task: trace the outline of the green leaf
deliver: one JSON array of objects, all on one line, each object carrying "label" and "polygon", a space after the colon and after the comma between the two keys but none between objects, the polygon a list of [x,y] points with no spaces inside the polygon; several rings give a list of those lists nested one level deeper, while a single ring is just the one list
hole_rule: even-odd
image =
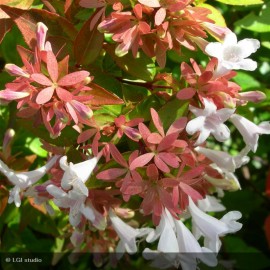
[{"label": "green leaf", "polygon": [[141,79],[145,81],[152,81],[154,78],[156,74],[156,68],[154,63],[152,59],[146,56],[143,52],[139,52],[137,57],[135,59],[132,54],[133,53],[129,53],[121,57],[116,56],[115,53],[115,46],[110,44],[107,44],[105,48],[105,49],[110,55],[118,66],[124,71],[133,76],[137,79]]},{"label": "green leaf", "polygon": [[174,99],[165,104],[158,112],[159,115],[163,124],[164,129],[167,130],[173,122],[183,116],[187,116],[186,115],[188,108],[189,102],[187,101],[181,101],[175,98]]},{"label": "green leaf", "polygon": [[250,75],[244,72],[238,71],[236,77],[233,78],[233,79],[236,83],[240,85],[243,90],[256,89],[260,88],[261,86],[260,82],[258,81]]},{"label": "green leaf", "polygon": [[201,7],[206,8],[210,10],[212,13],[209,15],[207,16],[211,19],[214,20],[217,25],[226,27],[226,23],[224,18],[220,11],[211,5],[204,3],[202,3],[197,6]]},{"label": "green leaf", "polygon": [[[100,22],[102,17],[100,17],[97,21],[96,18],[97,14],[99,10],[93,14],[84,24],[78,34],[75,40],[74,45],[74,53],[77,64],[86,65],[93,63],[95,60],[99,55],[102,48],[103,41],[104,39],[104,35],[97,30],[97,27]],[[95,25],[90,30],[90,26],[94,20],[96,20]]]},{"label": "green leaf", "polygon": [[1,4],[9,6],[18,8],[22,9],[26,9],[30,8],[34,1],[35,0],[1,0]]},{"label": "green leaf", "polygon": [[33,207],[27,202],[26,201],[22,207],[21,206],[22,217],[24,218],[22,218],[20,226],[23,228],[27,226],[28,227],[30,227],[39,232],[47,234],[54,236],[58,236],[60,234],[56,225],[51,217],[42,213]]},{"label": "green leaf", "polygon": [[[119,97],[122,98],[122,92],[121,83],[116,79],[112,76],[106,73],[105,73],[98,69],[90,69],[91,75],[95,76],[93,82],[115,94]],[[91,91],[88,93],[91,94]],[[107,79],[104,79],[105,78]]]},{"label": "green leaf", "polygon": [[72,145],[77,142],[78,133],[70,126],[65,127],[65,129],[61,132],[61,136],[57,137],[56,139],[52,139],[50,136],[49,132],[47,130],[44,125],[39,125],[38,127],[34,127],[32,121],[24,119],[17,119],[17,124],[41,139],[45,140],[46,142],[51,143],[54,145],[61,146],[68,146]]},{"label": "green leaf", "polygon": [[241,269],[246,270],[251,269],[256,270],[269,269],[270,265],[270,260],[261,251],[256,248],[252,246],[250,246],[241,239],[239,237],[231,236],[226,236],[224,239],[224,246],[230,257],[230,259],[235,261],[235,265],[237,269]]},{"label": "green leaf", "polygon": [[232,5],[245,6],[250,5],[254,5],[263,4],[263,0],[215,0],[217,1],[225,4]]},{"label": "green leaf", "polygon": [[47,153],[48,154],[46,150],[45,150],[41,147],[42,145],[42,143],[41,143],[39,138],[34,138],[29,144],[29,146],[28,146],[31,151],[37,155],[41,157],[47,157]]},{"label": "green leaf", "polygon": [[126,103],[133,102],[139,102],[152,93],[147,89],[145,87],[133,85],[123,83],[122,86],[123,97]]},{"label": "green leaf", "polygon": [[130,113],[126,115],[127,119],[127,120],[135,118],[144,118],[145,121],[149,121],[151,118],[150,109],[153,108],[157,110],[159,109],[161,105],[161,101],[156,97],[157,96],[151,95],[138,104]]},{"label": "green leaf", "polygon": [[242,19],[236,22],[235,25],[251,31],[263,33],[266,32],[270,32],[270,3],[269,3],[264,6],[263,7],[259,16],[252,12],[246,16]]}]

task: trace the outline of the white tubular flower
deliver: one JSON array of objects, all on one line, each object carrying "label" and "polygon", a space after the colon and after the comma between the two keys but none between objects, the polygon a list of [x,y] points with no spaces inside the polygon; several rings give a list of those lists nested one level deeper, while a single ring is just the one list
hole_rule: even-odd
[{"label": "white tubular flower", "polygon": [[179,264],[179,247],[176,236],[175,231],[175,226],[172,217],[169,212],[165,210],[162,214],[160,222],[155,231],[151,232],[146,239],[147,242],[153,242],[159,238],[158,247],[157,245],[157,250],[153,250],[146,248],[143,252],[143,257],[148,260],[152,260],[151,266],[164,269],[169,267],[174,266],[178,268]]},{"label": "white tubular flower", "polygon": [[79,225],[83,214],[92,224],[98,228],[104,228],[104,223],[98,212],[94,208],[90,202],[87,202],[87,198],[89,193],[88,189],[85,184],[88,179],[96,166],[100,156],[75,164],[74,165],[71,161],[68,165],[66,155],[60,159],[60,166],[65,172],[61,180],[61,184],[62,188],[69,191],[66,192],[60,188],[53,185],[48,185],[46,189],[48,193],[54,197],[54,202],[58,207],[70,209],[69,220],[71,225],[75,227]]},{"label": "white tubular flower", "polygon": [[198,200],[198,206],[202,211],[207,212],[218,212],[226,210],[226,209],[220,202],[216,197],[208,195],[206,195],[206,197],[204,199],[200,200]]},{"label": "white tubular flower", "polygon": [[196,270],[197,268],[197,259],[201,260],[201,261],[207,265],[212,267],[216,266],[218,262],[217,261],[216,254],[213,253],[210,249],[203,247],[201,247],[197,240],[196,240],[194,236],[183,223],[183,222],[179,220],[179,221],[175,220],[176,231],[177,233],[177,238],[180,251],[180,262],[183,270]]},{"label": "white tubular flower", "polygon": [[200,130],[200,134],[195,144],[196,145],[202,144],[211,134],[215,137],[217,141],[223,142],[230,137],[230,131],[227,126],[222,124],[230,118],[233,113],[234,113],[235,109],[231,109],[225,108],[218,110],[217,109],[216,105],[212,102],[204,98],[204,103],[205,109],[200,109],[195,107],[191,105],[189,107],[190,111],[196,115],[196,118],[188,122],[187,127],[186,125],[186,130],[188,134],[192,135]]},{"label": "white tubular flower", "polygon": [[232,233],[236,232],[242,228],[242,224],[235,221],[242,217],[240,212],[236,211],[232,211],[223,216],[222,220],[219,220],[207,214],[202,211],[194,204],[193,200],[189,197],[189,204],[188,208],[190,212],[192,217],[193,233],[198,240],[202,234],[204,237],[204,245],[208,248],[214,252],[218,252],[221,245],[221,241],[219,240],[219,236],[223,236],[228,233]]},{"label": "white tubular flower", "polygon": [[243,137],[244,140],[247,146],[248,147],[254,152],[256,152],[258,145],[258,143],[259,135],[266,134],[270,134],[270,123],[267,121],[263,122],[258,125],[255,124],[244,117],[241,116],[236,114],[233,114],[230,118],[231,121],[239,131]]},{"label": "white tubular flower", "polygon": [[195,148],[196,152],[197,152],[202,154],[212,161],[224,172],[233,172],[238,168],[245,164],[249,161],[249,158],[246,156],[249,151],[249,148],[245,148],[236,156],[232,156],[229,154],[225,152],[217,150],[212,150],[207,148],[201,147],[197,147]]},{"label": "white tubular flower", "polygon": [[88,206],[85,205],[85,201],[87,197],[83,194],[75,190],[72,190],[67,193],[60,188],[53,185],[49,185],[45,188],[49,194],[54,197],[53,202],[59,207],[64,208],[68,208],[70,209],[69,220],[71,225],[75,227],[78,226],[81,220],[83,214],[86,218],[92,222],[95,220],[95,216],[92,208]]},{"label": "white tubular flower", "polygon": [[0,160],[0,172],[2,172],[9,180],[15,187],[14,188],[10,190],[10,194],[9,198],[8,203],[10,203],[14,202],[17,208],[21,205],[20,191],[24,190],[39,181],[46,173],[55,163],[59,157],[60,156],[54,156],[47,164],[35,170],[26,172],[18,173],[12,170],[5,164]]},{"label": "white tubular flower", "polygon": [[218,58],[218,65],[216,71],[214,75],[216,77],[222,76],[226,74],[231,70],[239,70],[239,69],[251,71],[255,70],[257,67],[257,63],[251,59],[247,58],[249,56],[253,53],[257,51],[260,46],[260,42],[255,39],[244,39],[238,42],[235,33],[231,32],[225,35],[223,43],[215,42],[210,43],[206,46],[205,51],[208,55]]},{"label": "white tubular flower", "polygon": [[209,266],[215,266],[217,263],[216,255],[210,250],[206,248],[200,246],[198,242],[193,235],[185,226],[180,220],[175,220],[171,215],[167,209],[162,213],[160,224],[156,227],[156,234],[149,235],[146,242],[152,242],[157,239],[155,237],[160,237],[158,244],[157,250],[151,250],[147,248],[143,251],[143,255],[145,259],[152,260],[151,265],[155,267],[162,268],[167,268],[173,266],[177,267],[181,264],[183,270],[193,270],[197,269],[197,259],[202,261]]},{"label": "white tubular flower", "polygon": [[116,215],[112,209],[110,209],[109,212],[109,216],[113,227],[120,239],[120,240],[116,248],[117,256],[118,259],[120,259],[126,250],[129,254],[133,254],[137,252],[136,239],[136,238],[143,237],[149,234],[151,230],[150,228],[135,229],[124,222]]},{"label": "white tubular flower", "polygon": [[68,190],[72,188],[78,190],[87,197],[88,195],[88,189],[85,185],[85,183],[88,179],[92,173],[96,166],[99,159],[99,157],[94,157],[85,161],[75,164],[74,165],[71,161],[68,165],[67,160],[67,156],[63,156],[60,160],[60,166],[65,172],[61,181],[61,185],[63,189]]}]

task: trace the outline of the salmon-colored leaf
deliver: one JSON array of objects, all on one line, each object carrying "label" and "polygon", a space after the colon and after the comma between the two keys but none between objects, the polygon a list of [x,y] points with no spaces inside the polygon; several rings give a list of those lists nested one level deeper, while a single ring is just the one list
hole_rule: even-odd
[{"label": "salmon-colored leaf", "polygon": [[145,154],[144,154],[133,160],[131,164],[130,165],[130,170],[133,170],[137,168],[138,167],[142,167],[148,163],[154,156],[154,153],[147,153]]},{"label": "salmon-colored leaf", "polygon": [[93,89],[87,93],[89,93],[89,95],[93,96],[93,97],[90,102],[93,105],[99,106],[102,105],[110,105],[123,104],[124,102],[124,101],[112,93],[106,90],[102,87],[94,83],[90,83],[89,86],[90,87]]},{"label": "salmon-colored leaf", "polygon": [[97,179],[108,180],[106,181],[111,181],[121,176],[127,172],[127,170],[126,169],[116,168],[112,168],[101,172],[96,175]]},{"label": "salmon-colored leaf", "polygon": [[58,14],[54,13],[44,10],[38,9],[34,9],[24,10],[12,7],[1,5],[0,8],[15,22],[22,34],[27,44],[33,49],[36,44],[36,26],[38,22],[43,22],[50,30],[50,35],[54,36],[58,36],[60,34],[64,34],[70,39],[74,39],[77,33],[77,31],[73,25],[73,24],[63,17],[59,16]]},{"label": "salmon-colored leaf", "polygon": [[2,215],[7,205],[9,195],[9,191],[3,186],[1,184],[0,189],[0,216]]},{"label": "salmon-colored leaf", "polygon": [[6,19],[1,19],[0,22],[0,43],[1,43],[6,34],[10,31],[12,26],[13,26],[13,21],[9,18],[4,18]]},{"label": "salmon-colored leaf", "polygon": [[181,90],[177,93],[176,97],[181,100],[186,100],[190,99],[196,94],[196,90],[192,88],[185,88]]},{"label": "salmon-colored leaf", "polygon": [[194,200],[192,201],[195,201],[203,199],[202,195],[197,191],[190,186],[182,182],[181,181],[180,186],[183,191],[184,192],[188,195]]}]

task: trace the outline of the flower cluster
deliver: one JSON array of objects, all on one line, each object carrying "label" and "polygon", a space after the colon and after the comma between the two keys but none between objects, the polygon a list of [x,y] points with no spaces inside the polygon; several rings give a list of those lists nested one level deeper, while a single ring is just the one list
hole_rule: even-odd
[{"label": "flower cluster", "polygon": [[[218,27],[208,16],[212,11],[202,7],[196,7],[192,5],[193,0],[177,1],[166,0],[164,1],[149,1],[139,0],[132,10],[123,10],[123,7],[113,12],[100,23],[98,27],[100,31],[107,33],[113,34],[112,39],[120,44],[116,48],[116,54],[120,56],[126,55],[130,49],[135,57],[140,47],[149,57],[156,57],[158,64],[163,68],[166,63],[166,50],[172,50],[180,52],[182,45],[190,50],[194,50],[198,47],[204,50],[207,43],[207,32],[222,38],[228,29],[224,27]],[[83,5],[85,7],[92,7],[89,0],[89,6]]]},{"label": "flower cluster", "polygon": [[85,123],[92,117],[93,113],[89,105],[92,97],[88,92],[92,89],[86,85],[92,80],[88,71],[76,71],[68,74],[68,56],[58,62],[56,56],[52,50],[50,42],[46,42],[46,35],[48,28],[42,23],[38,23],[36,30],[36,45],[32,52],[18,46],[18,51],[24,64],[23,69],[13,64],[6,64],[5,68],[8,73],[17,78],[12,82],[6,84],[6,89],[0,92],[0,99],[7,101],[17,101],[18,116],[24,118],[31,118],[37,125],[43,123],[53,138],[59,136],[66,125]]}]

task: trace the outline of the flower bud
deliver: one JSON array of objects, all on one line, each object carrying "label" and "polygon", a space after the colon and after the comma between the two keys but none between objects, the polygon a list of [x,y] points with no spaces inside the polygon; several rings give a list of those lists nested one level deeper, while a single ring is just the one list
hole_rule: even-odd
[{"label": "flower bud", "polygon": [[15,76],[19,76],[23,77],[28,78],[31,76],[21,68],[14,64],[6,64],[5,67],[5,69],[10,75]]}]

